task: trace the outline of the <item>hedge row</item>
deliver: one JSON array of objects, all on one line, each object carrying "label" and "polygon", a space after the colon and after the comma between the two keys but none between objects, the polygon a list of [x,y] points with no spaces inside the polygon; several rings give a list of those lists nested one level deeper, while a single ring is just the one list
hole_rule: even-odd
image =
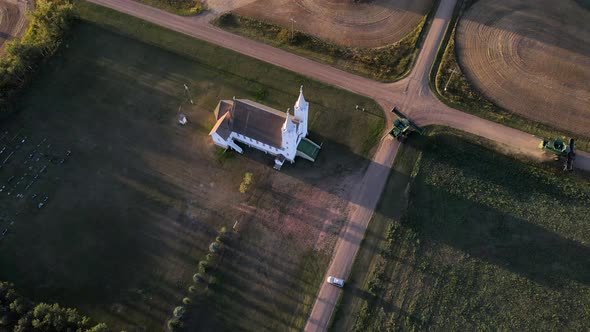
[{"label": "hedge row", "polygon": [[226,227],[222,227],[219,232],[219,236],[209,245],[209,251],[204,260],[199,261],[198,266],[198,272],[194,274],[192,279],[193,283],[188,288],[188,293],[182,300],[182,304],[174,308],[172,317],[168,320],[167,324],[169,331],[176,331],[181,330],[184,326],[184,317],[187,307],[193,305],[200,290],[207,292],[211,290],[213,286],[218,285],[218,280],[214,273],[214,265],[218,262],[224,248],[224,243],[228,238],[228,231]]}]

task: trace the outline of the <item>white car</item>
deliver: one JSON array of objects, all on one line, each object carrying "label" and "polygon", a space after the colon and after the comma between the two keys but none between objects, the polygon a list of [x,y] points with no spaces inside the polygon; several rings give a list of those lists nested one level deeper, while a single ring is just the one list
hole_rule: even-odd
[{"label": "white car", "polygon": [[344,286],[344,281],[345,280],[341,279],[331,276],[330,275],[327,279],[327,281],[328,283],[341,288]]}]

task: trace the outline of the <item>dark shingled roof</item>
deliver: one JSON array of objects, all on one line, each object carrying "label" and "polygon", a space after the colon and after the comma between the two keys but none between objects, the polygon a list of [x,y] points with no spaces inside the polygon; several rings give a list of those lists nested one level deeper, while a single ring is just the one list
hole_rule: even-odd
[{"label": "dark shingled roof", "polygon": [[[270,107],[245,99],[237,99],[233,100],[221,100],[215,110],[215,114],[218,121],[210,133],[216,132],[225,139],[233,132],[237,133],[269,145],[274,147],[280,149],[282,145],[282,134],[281,130],[286,118],[286,114]],[[296,125],[298,120],[292,119]]]}]

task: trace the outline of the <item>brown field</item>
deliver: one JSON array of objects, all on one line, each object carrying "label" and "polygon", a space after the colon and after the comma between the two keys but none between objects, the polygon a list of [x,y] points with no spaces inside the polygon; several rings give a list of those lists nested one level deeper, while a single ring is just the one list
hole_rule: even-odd
[{"label": "brown field", "polygon": [[234,12],[238,14],[272,22],[287,27],[291,27],[291,18],[295,19],[295,29],[341,45],[357,47],[376,47],[395,43],[411,32],[433,5],[434,0],[397,0],[393,1],[381,0],[369,1],[361,4],[355,3],[351,0],[329,0],[325,1],[311,0],[258,0],[236,9]]},{"label": "brown field", "polygon": [[457,53],[461,68],[472,83],[488,98],[503,108],[513,111],[533,120],[588,136],[590,132],[590,92],[588,85],[590,78],[590,12],[581,7],[579,2],[571,0],[554,1],[548,0],[482,0],[475,3],[459,24],[456,37]]},{"label": "brown field", "polygon": [[0,54],[2,54],[2,49],[5,42],[21,35],[24,33],[26,26],[26,19],[24,13],[24,9],[26,5],[24,2],[18,4],[16,0],[0,0]]}]

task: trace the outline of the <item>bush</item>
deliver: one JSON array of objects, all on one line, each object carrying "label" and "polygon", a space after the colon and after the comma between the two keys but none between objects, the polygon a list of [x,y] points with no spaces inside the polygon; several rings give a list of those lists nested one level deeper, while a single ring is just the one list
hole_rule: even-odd
[{"label": "bush", "polygon": [[209,247],[209,251],[212,253],[217,253],[222,250],[223,245],[219,242],[212,242]]},{"label": "bush", "polygon": [[190,305],[192,302],[190,298],[186,297],[185,296],[182,300],[183,304],[188,305]]},{"label": "bush", "polygon": [[200,273],[195,273],[193,276],[193,281],[196,283],[201,283],[205,281],[205,280],[204,276]]},{"label": "bush", "polygon": [[198,266],[199,272],[203,274],[207,272],[207,271],[210,266],[208,262],[206,261],[200,261]]},{"label": "bush", "polygon": [[169,320],[168,319],[167,325],[169,330],[172,331],[176,331],[180,328],[182,327],[182,322],[177,318],[173,318]]},{"label": "bush", "polygon": [[231,26],[236,24],[235,16],[231,13],[223,13],[218,19],[219,24],[223,26]]},{"label": "bush", "polygon": [[174,317],[179,318],[181,318],[185,313],[185,308],[182,306],[178,306],[174,309],[173,313]]},{"label": "bush", "polygon": [[189,293],[195,293],[197,291],[197,287],[193,285],[190,285],[188,289]]},{"label": "bush", "polygon": [[239,191],[241,192],[239,193],[245,194],[253,182],[253,174],[249,172],[246,172],[244,175],[243,180],[240,185]]},{"label": "bush", "polygon": [[205,260],[209,262],[213,262],[215,258],[216,257],[212,254],[210,253],[206,255]]}]

